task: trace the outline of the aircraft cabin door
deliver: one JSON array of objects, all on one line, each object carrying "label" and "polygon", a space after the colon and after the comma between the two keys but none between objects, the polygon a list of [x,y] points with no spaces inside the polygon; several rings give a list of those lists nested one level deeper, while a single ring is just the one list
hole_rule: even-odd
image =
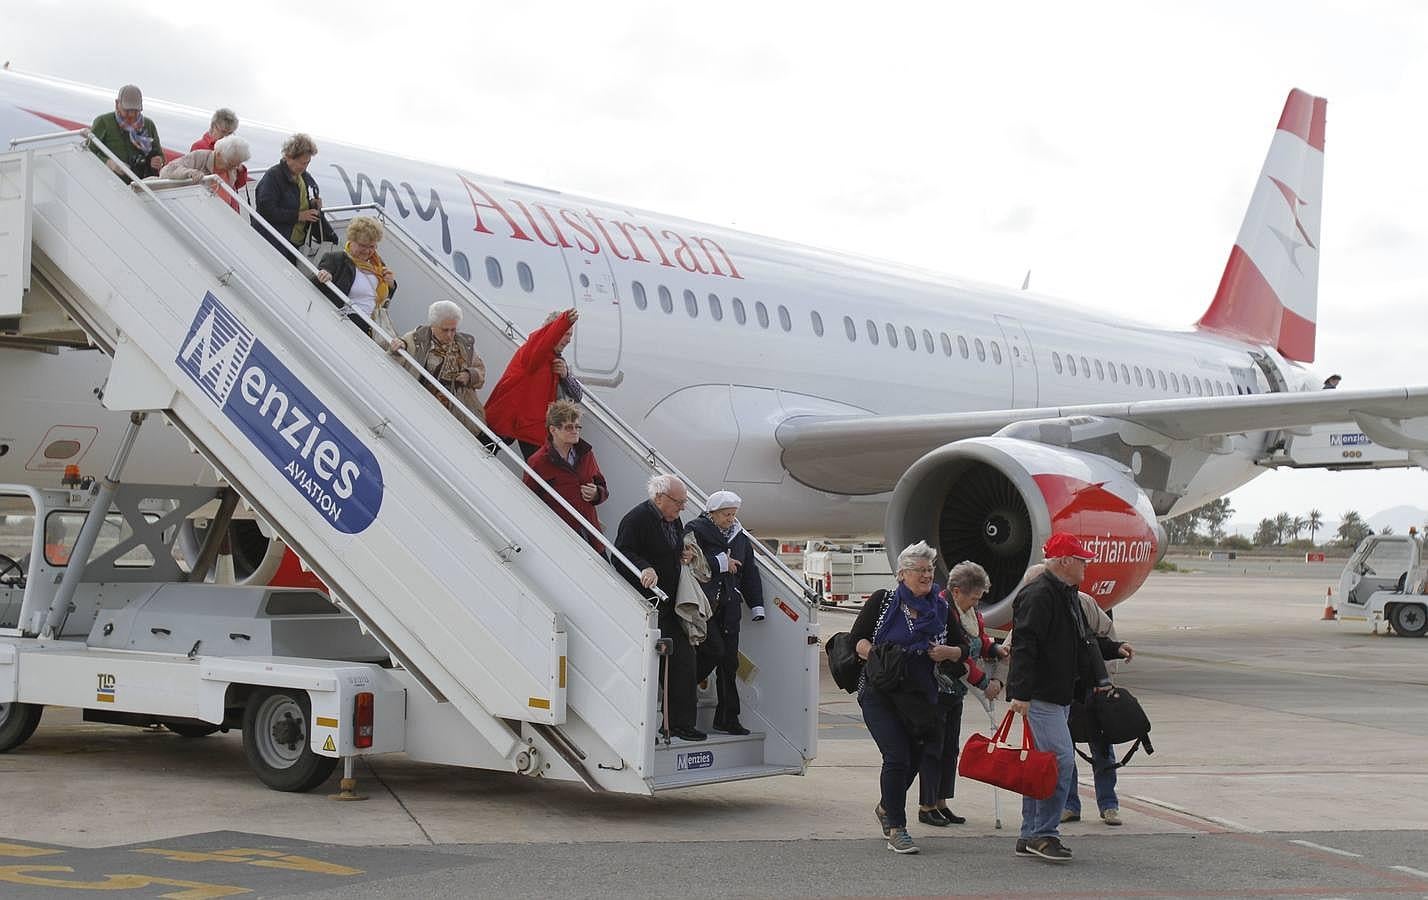
[{"label": "aircraft cabin door", "polygon": [[1008,358],[1013,380],[1013,408],[1035,407],[1038,403],[1038,375],[1031,343],[1021,323],[1013,317],[997,315],[996,320],[1008,345]]},{"label": "aircraft cabin door", "polygon": [[571,286],[573,305],[580,313],[570,358],[576,374],[581,380],[600,385],[613,386],[621,380],[618,371],[622,339],[622,327],[619,292],[614,276],[607,259],[603,254],[591,255],[576,247],[568,247],[562,251]]}]

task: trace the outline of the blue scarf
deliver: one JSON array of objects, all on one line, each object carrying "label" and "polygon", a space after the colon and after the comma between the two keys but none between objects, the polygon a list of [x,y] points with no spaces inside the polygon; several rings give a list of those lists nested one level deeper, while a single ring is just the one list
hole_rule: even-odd
[{"label": "blue scarf", "polygon": [[894,608],[890,615],[905,616],[904,608],[916,614],[916,618],[907,623],[913,642],[903,645],[910,651],[926,653],[931,645],[941,642],[947,631],[947,605],[938,599],[939,588],[936,584],[924,597],[916,597],[905,584],[899,583],[894,595]]},{"label": "blue scarf", "polygon": [[147,155],[151,152],[153,143],[152,138],[146,133],[145,122],[142,112],[137,112],[127,122],[125,116],[116,113],[116,121],[120,128],[128,137],[132,145],[137,149]]}]

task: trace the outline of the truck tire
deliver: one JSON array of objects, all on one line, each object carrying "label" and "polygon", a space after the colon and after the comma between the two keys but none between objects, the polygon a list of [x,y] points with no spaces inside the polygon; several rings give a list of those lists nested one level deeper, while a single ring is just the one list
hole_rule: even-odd
[{"label": "truck tire", "polygon": [[1413,603],[1399,603],[1394,606],[1391,615],[1391,624],[1395,632],[1402,636],[1409,637],[1420,637],[1428,632],[1428,608],[1421,604]]},{"label": "truck tire", "polygon": [[272,789],[287,792],[307,792],[327,781],[339,760],[319,755],[311,750],[309,737],[310,701],[305,691],[282,689],[258,689],[251,694],[245,707],[242,729],[244,751],[250,766],[261,781]]},{"label": "truck tire", "polygon": [[0,752],[6,752],[21,745],[30,738],[38,726],[44,708],[42,705],[13,702],[0,704]]}]

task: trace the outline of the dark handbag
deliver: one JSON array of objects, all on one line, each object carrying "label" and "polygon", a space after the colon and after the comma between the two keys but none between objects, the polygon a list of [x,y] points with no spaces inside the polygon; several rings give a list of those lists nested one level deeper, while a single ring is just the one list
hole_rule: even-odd
[{"label": "dark handbag", "polygon": [[894,693],[900,689],[906,676],[906,662],[905,653],[901,647],[894,644],[880,644],[873,647],[865,664],[865,672],[869,684],[879,691],[888,694]]},{"label": "dark handbag", "polygon": [[[1149,737],[1151,724],[1141,705],[1128,689],[1114,686],[1110,691],[1093,693],[1085,704],[1073,703],[1070,722],[1073,741],[1083,743],[1102,743],[1111,745],[1132,742],[1132,746],[1119,761],[1109,768],[1124,767],[1143,745],[1148,755],[1155,753]],[[1091,763],[1091,757],[1077,749],[1077,753]]]},{"label": "dark handbag", "polygon": [[831,637],[825,647],[830,671],[836,684],[848,693],[856,693],[865,662],[856,653],[856,643],[849,632],[840,632]]},{"label": "dark handbag", "polygon": [[1023,717],[1023,734],[1021,747],[1005,746],[1015,713],[1009,710],[994,735],[990,737],[977,733],[968,738],[960,754],[958,771],[963,777],[1000,787],[1036,800],[1045,800],[1055,793],[1058,781],[1058,765],[1054,754],[1036,749],[1028,721]]}]

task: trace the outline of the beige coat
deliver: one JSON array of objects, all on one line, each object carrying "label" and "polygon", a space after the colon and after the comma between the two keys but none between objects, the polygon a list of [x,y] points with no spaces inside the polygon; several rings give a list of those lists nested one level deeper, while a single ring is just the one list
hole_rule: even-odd
[{"label": "beige coat", "polygon": [[[484,422],[485,418],[484,406],[476,391],[484,385],[486,374],[485,364],[475,349],[475,338],[468,333],[458,332],[455,337],[468,379],[466,385],[445,385],[463,405]],[[402,336],[407,352],[420,364],[424,365],[432,344],[431,329],[429,325],[422,325]]]}]

